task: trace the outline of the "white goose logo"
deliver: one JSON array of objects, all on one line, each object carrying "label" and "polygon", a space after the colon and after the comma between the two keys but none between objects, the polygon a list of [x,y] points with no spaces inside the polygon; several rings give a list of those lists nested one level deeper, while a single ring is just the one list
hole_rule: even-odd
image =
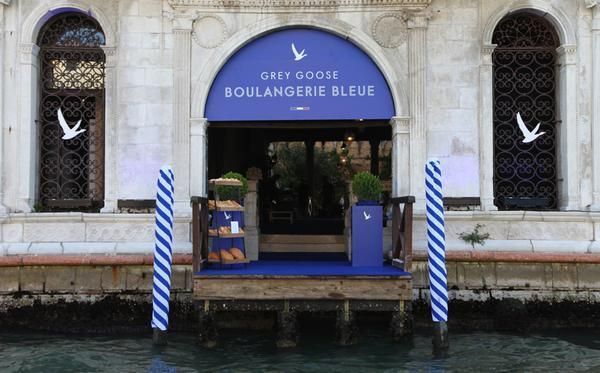
[{"label": "white goose logo", "polygon": [[81,119],[79,120],[73,128],[70,128],[65,119],[60,108],[58,110],[58,117],[59,123],[64,133],[62,137],[63,140],[68,140],[72,139],[82,133],[86,131],[86,129],[83,129],[79,130],[79,128],[81,124]]},{"label": "white goose logo", "polygon": [[370,219],[371,219],[371,215],[366,213],[366,211],[363,211],[363,213],[365,220],[366,221]]},{"label": "white goose logo", "polygon": [[533,131],[529,131],[522,119],[519,112],[517,114],[517,122],[519,127],[524,137],[525,138],[521,141],[524,143],[529,143],[535,140],[540,136],[544,134],[546,132],[537,133],[539,129],[541,122],[539,122],[535,128],[534,127]]},{"label": "white goose logo", "polygon": [[299,61],[308,56],[307,55],[305,52],[305,49],[304,49],[299,53],[296,48],[293,42],[291,45],[292,51],[294,55],[295,58],[294,61]]},{"label": "white goose logo", "polygon": [[224,212],[224,217],[225,215],[226,220],[230,220],[231,219],[231,215],[229,214],[226,213],[228,212]]}]

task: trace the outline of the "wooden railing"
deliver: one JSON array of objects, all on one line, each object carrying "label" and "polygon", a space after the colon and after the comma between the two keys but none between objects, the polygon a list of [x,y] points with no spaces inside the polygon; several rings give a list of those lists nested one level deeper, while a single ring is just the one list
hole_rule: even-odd
[{"label": "wooden railing", "polygon": [[415,196],[405,196],[391,199],[392,207],[392,237],[393,265],[402,267],[404,271],[411,272],[413,241],[413,204],[415,201]]},{"label": "wooden railing", "polygon": [[191,198],[192,210],[192,243],[193,253],[192,264],[194,273],[199,272],[202,268],[202,264],[208,256],[208,226],[209,222],[208,199],[205,197],[192,196]]}]

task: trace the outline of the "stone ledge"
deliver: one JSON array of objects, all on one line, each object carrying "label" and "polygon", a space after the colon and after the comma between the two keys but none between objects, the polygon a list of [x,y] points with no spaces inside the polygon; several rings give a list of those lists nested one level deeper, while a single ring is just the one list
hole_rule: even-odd
[{"label": "stone ledge", "polygon": [[[0,257],[0,267],[29,266],[96,266],[100,265],[115,266],[128,266],[153,265],[153,255],[11,255],[9,256]],[[172,265],[191,265],[192,261],[192,254],[174,254]]]},{"label": "stone ledge", "polygon": [[[524,263],[583,263],[600,264],[600,254],[592,253],[559,253],[539,252],[523,253],[525,252],[491,251],[448,251],[446,254],[446,262],[501,262]],[[427,252],[422,250],[418,250],[413,253],[413,261],[427,261]]]}]

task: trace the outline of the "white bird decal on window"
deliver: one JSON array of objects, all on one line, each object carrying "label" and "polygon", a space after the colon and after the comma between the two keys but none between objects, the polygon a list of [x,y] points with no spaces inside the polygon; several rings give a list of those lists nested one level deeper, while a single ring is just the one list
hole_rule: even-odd
[{"label": "white bird decal on window", "polygon": [[517,121],[519,128],[521,131],[524,137],[525,138],[521,141],[524,143],[529,143],[533,141],[546,132],[537,133],[539,129],[541,122],[539,122],[535,128],[534,127],[533,131],[529,131],[527,127],[525,125],[521,117],[519,111],[517,114]]},{"label": "white bird decal on window", "polygon": [[363,211],[363,213],[365,220],[369,220],[371,217],[371,215],[366,213],[366,211]]},{"label": "white bird decal on window", "polygon": [[305,53],[305,49],[304,49],[299,53],[296,48],[293,42],[291,45],[292,49],[295,59],[295,61],[299,61],[306,57],[308,55]]},{"label": "white bird decal on window", "polygon": [[58,117],[59,123],[64,133],[62,137],[63,140],[68,140],[72,139],[80,134],[86,131],[86,129],[83,129],[79,130],[79,128],[81,124],[81,119],[78,121],[76,125],[72,128],[70,128],[65,119],[60,108],[58,110]]},{"label": "white bird decal on window", "polygon": [[224,212],[224,217],[225,215],[226,220],[230,220],[231,219],[231,215],[229,214],[226,213],[228,212]]}]

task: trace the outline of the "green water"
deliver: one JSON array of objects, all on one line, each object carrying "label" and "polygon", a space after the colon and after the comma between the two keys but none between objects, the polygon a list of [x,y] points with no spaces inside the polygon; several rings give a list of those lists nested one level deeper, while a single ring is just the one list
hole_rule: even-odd
[{"label": "green water", "polygon": [[600,330],[577,330],[525,335],[486,333],[451,334],[451,346],[448,357],[439,360],[432,357],[430,336],[416,334],[410,343],[392,344],[385,330],[362,330],[359,344],[351,347],[340,347],[335,345],[329,333],[322,335],[318,332],[303,336],[299,347],[281,352],[274,347],[273,333],[226,331],[220,334],[220,344],[215,350],[204,350],[196,346],[194,335],[175,333],[169,334],[169,345],[163,349],[153,349],[150,334],[130,337],[100,336],[81,337],[54,335],[4,332],[0,334],[0,372],[200,372],[215,371],[238,372],[369,372],[374,371],[465,372],[509,371],[530,372],[581,371],[600,372]]}]

